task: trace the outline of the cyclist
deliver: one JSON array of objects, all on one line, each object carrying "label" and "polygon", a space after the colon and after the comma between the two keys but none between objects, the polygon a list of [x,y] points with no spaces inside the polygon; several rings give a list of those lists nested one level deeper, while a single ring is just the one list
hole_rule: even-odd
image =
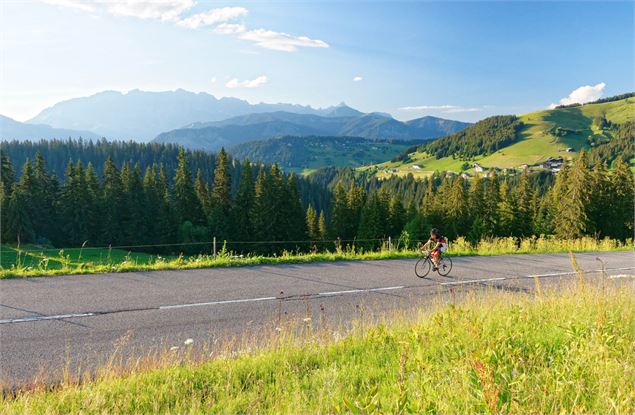
[{"label": "cyclist", "polygon": [[437,271],[440,262],[441,254],[447,250],[448,246],[447,239],[441,235],[437,228],[432,228],[430,234],[430,239],[424,244],[422,246],[420,250],[422,251],[426,249],[431,245],[435,245],[430,252],[433,265],[433,271]]}]

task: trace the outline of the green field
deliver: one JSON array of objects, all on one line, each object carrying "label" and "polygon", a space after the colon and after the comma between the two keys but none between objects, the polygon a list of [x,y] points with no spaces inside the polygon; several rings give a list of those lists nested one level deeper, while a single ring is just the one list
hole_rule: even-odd
[{"label": "green field", "polygon": [[89,270],[94,267],[120,264],[128,262],[142,265],[156,262],[158,256],[140,252],[134,252],[121,249],[95,248],[91,247],[58,249],[54,248],[45,248],[32,245],[24,245],[20,247],[2,244],[0,248],[0,274],[15,269],[21,269],[32,272],[39,270],[44,273],[48,271],[54,272],[67,269],[84,269]]},{"label": "green field", "polygon": [[[635,97],[617,101],[534,112],[519,116],[524,125],[520,132],[521,140],[490,155],[476,157],[470,164],[476,162],[485,167],[491,167],[519,169],[522,164],[537,165],[551,157],[563,157],[570,160],[581,150],[589,148],[589,138],[599,143],[611,139],[610,131],[597,129],[593,124],[594,118],[603,116],[610,122],[617,124],[635,121]],[[437,171],[447,171],[460,172],[463,161],[447,157],[436,159],[423,152],[410,153],[410,160],[406,162],[386,162],[372,166],[360,167],[360,169],[377,173],[378,177],[386,177],[392,174],[405,175],[411,173],[415,176],[428,176]],[[566,135],[557,137],[551,133],[554,127],[559,127],[568,131]],[[570,146],[576,152],[570,153],[563,151]],[[470,167],[467,172],[474,175],[474,170]],[[419,170],[412,166],[420,166]]]},{"label": "green field", "polygon": [[[169,270],[245,266],[269,264],[310,263],[314,262],[414,258],[420,255],[416,248],[416,241],[408,242],[395,240],[390,248],[387,241],[377,250],[364,250],[354,246],[337,247],[331,242],[324,241],[322,250],[316,253],[294,252],[285,251],[280,255],[273,256],[253,255],[241,256],[221,250],[216,257],[208,254],[175,256],[155,255],[118,249],[97,248],[45,249],[30,246],[19,248],[1,245],[2,267],[0,267],[0,279],[27,277],[151,270]],[[598,240],[590,237],[568,240],[558,239],[554,237],[536,238],[528,238],[520,241],[520,247],[516,246],[516,239],[512,237],[491,238],[473,244],[461,237],[453,241],[448,255],[458,256],[471,255],[488,255],[599,251],[609,251],[633,249],[633,239],[622,242],[611,239]]]},{"label": "green field", "polygon": [[78,384],[70,373],[59,387],[51,389],[43,387],[0,397],[0,412],[5,414],[94,413],[355,413],[504,413],[508,414],[555,413],[632,414],[635,410],[635,354],[635,298],[631,288],[618,285],[606,277],[596,284],[578,273],[577,282],[554,291],[541,288],[538,282],[531,293],[492,291],[449,292],[438,297],[435,305],[384,316],[381,325],[365,317],[360,309],[352,326],[344,327],[308,310],[303,319],[284,321],[262,333],[260,340],[248,339],[239,344],[188,345],[132,362],[128,369],[108,365],[92,380]]}]

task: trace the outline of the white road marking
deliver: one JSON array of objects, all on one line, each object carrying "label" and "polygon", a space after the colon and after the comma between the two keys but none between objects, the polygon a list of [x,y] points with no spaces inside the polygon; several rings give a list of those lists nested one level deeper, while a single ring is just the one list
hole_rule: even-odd
[{"label": "white road marking", "polygon": [[74,318],[87,317],[95,315],[94,313],[78,313],[74,314],[68,314],[48,316],[39,316],[20,318],[12,319],[0,320],[0,324],[4,324],[15,323],[36,321],[47,320],[57,320],[70,318]]},{"label": "white road marking", "polygon": [[[261,297],[255,298],[224,300],[197,303],[170,305],[161,306],[154,308],[149,308],[148,310],[154,309],[162,310],[204,306],[257,302],[278,300],[280,297]],[[540,274],[521,276],[478,279],[454,281],[438,283],[438,285],[445,286],[460,285],[523,278],[534,278],[558,276],[571,275],[575,275],[575,272],[560,272],[558,273]],[[70,318],[75,318],[95,316],[100,313],[87,312],[87,313],[68,314],[48,316],[38,316],[12,319],[0,320],[0,324],[5,324],[51,320],[58,320]],[[312,296],[332,296],[370,292],[377,292],[412,288],[405,286],[392,286],[388,287],[383,287],[325,292],[322,292]],[[608,277],[614,279],[621,278],[635,278],[635,275],[620,274]],[[613,268],[605,269],[604,271],[634,270],[635,267],[625,267],[621,268]],[[602,269],[583,271],[584,272],[602,272]]]},{"label": "white road marking", "polygon": [[277,297],[261,297],[259,298],[238,299],[232,300],[225,300],[208,302],[196,303],[185,304],[173,305],[161,306],[157,308],[161,310],[166,309],[174,309],[181,308],[202,306],[215,305],[229,304],[250,302],[254,302],[275,300]]},{"label": "white road marking", "polygon": [[609,278],[612,279],[620,279],[635,278],[635,275],[624,274],[621,274],[617,275],[610,275]]},{"label": "white road marking", "polygon": [[390,287],[385,287],[365,289],[358,289],[339,291],[325,292],[317,294],[320,296],[329,296],[346,294],[366,292],[370,292],[385,291],[401,289],[405,288],[405,286],[394,286]]},{"label": "white road marking", "polygon": [[451,285],[456,285],[467,284],[483,282],[498,281],[506,280],[508,278],[504,277],[497,277],[499,278],[478,279],[472,280],[468,280],[456,281],[440,283],[439,285],[444,285],[442,286]]},{"label": "white road marking", "polygon": [[[558,276],[567,275],[572,275],[576,274],[575,270],[574,272],[568,271],[570,272],[562,272],[556,273],[542,274],[528,275],[527,278],[544,277]],[[597,272],[607,271],[627,270],[631,270],[635,269],[635,267],[623,267],[621,268],[611,268],[603,270],[602,269],[590,270],[581,270],[582,273]]]}]

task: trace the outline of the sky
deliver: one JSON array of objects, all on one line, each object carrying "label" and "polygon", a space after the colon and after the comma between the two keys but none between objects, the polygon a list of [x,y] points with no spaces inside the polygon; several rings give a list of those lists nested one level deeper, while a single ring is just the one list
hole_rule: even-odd
[{"label": "sky", "polygon": [[250,1],[158,0],[152,1],[0,0],[0,114],[25,122],[56,102],[108,90],[128,91],[134,89],[157,91],[181,89],[246,99],[250,102],[282,102],[325,107],[343,102],[364,112],[382,111],[404,120],[430,115],[473,122],[493,114],[520,114],[563,103],[582,102],[635,90],[634,67],[634,2],[447,1],[443,2],[351,1]]}]

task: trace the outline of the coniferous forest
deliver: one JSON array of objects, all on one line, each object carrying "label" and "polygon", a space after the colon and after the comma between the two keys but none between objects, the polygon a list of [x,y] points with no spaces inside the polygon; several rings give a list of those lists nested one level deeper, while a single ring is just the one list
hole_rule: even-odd
[{"label": "coniferous forest", "polygon": [[574,163],[555,175],[547,172],[506,176],[476,177],[468,180],[456,175],[438,174],[422,180],[410,177],[381,180],[347,169],[324,169],[305,178],[283,173],[276,164],[270,166],[231,159],[223,149],[217,154],[185,151],[175,145],[69,141],[44,141],[2,144],[0,197],[3,243],[33,243],[58,247],[99,246],[124,246],[151,252],[178,252],[195,253],[208,249],[211,238],[227,242],[227,248],[238,253],[277,253],[283,250],[310,250],[333,247],[335,242],[373,249],[388,237],[406,239],[412,243],[427,237],[430,227],[438,227],[450,239],[462,236],[474,241],[493,236],[523,237],[545,235],[573,238],[589,235],[625,239],[633,236],[634,186],[629,166],[618,156],[610,167],[581,153]]}]

